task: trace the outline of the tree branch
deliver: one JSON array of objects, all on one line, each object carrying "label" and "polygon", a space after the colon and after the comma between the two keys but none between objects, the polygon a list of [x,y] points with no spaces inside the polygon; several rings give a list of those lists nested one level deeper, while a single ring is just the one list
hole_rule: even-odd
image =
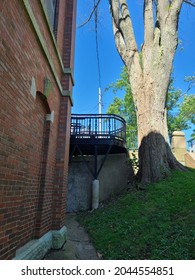
[{"label": "tree branch", "polygon": [[144,0],[144,41],[146,45],[148,45],[153,42],[154,32],[154,25],[153,8],[153,1],[151,0]]},{"label": "tree branch", "polygon": [[158,0],[157,3],[157,21],[159,21],[159,24],[162,25],[163,25],[164,21],[165,22],[167,14],[168,14],[169,9],[170,5],[169,0]]},{"label": "tree branch", "polygon": [[119,16],[120,18],[119,13],[120,15],[119,10],[119,4],[118,0],[109,0],[111,15],[116,27],[118,28],[119,22]]},{"label": "tree branch", "polygon": [[125,59],[126,47],[124,38],[121,29],[120,31],[119,22],[119,5],[118,0],[109,0],[110,6],[110,10],[112,18],[113,29],[115,42],[116,43],[116,47],[119,53],[119,54],[124,62],[125,64]]},{"label": "tree branch", "polygon": [[138,52],[137,45],[136,43],[134,34],[130,15],[128,9],[127,5],[126,0],[109,0],[110,5],[110,9],[113,21],[113,27],[116,45],[119,53],[126,66],[131,67],[132,58],[134,58],[135,51],[136,52]]},{"label": "tree branch", "polygon": [[119,0],[120,7],[119,7],[121,11],[121,16],[119,20],[119,25],[123,35],[125,39],[126,46],[127,48],[135,51],[136,49],[137,51],[137,46],[136,42],[132,25],[132,22],[129,11],[126,1],[127,0]]},{"label": "tree branch", "polygon": [[88,18],[85,22],[78,26],[78,28],[80,28],[84,26],[90,21],[98,6],[101,0],[98,0],[96,4],[94,5],[93,9],[90,14]]},{"label": "tree branch", "polygon": [[125,42],[123,37],[121,33],[117,27],[115,22],[113,19],[113,27],[114,37],[116,45],[117,51],[118,49],[119,54],[121,57],[121,58],[126,65],[125,57],[126,51],[126,49]]},{"label": "tree branch", "polygon": [[[169,2],[167,7],[163,4],[164,0],[158,0],[157,12],[158,14],[157,21],[159,18],[159,44],[160,48],[159,48],[158,57],[155,58],[159,60],[158,64],[158,68],[163,72],[163,65],[166,65],[167,69],[167,78],[169,73],[171,73],[171,70],[175,52],[178,42],[178,21],[180,12],[183,2],[183,0],[176,0],[168,1]],[[159,77],[161,77],[162,73],[159,73]],[[166,4],[167,4],[167,0],[165,0]],[[158,31],[157,34],[158,36]]]},{"label": "tree branch", "polygon": [[169,14],[173,16],[178,16],[179,11],[180,12],[182,4],[183,4],[184,0],[172,0],[169,10]]},{"label": "tree branch", "polygon": [[185,2],[187,4],[192,5],[190,6],[195,7],[195,3],[187,0],[182,1]]},{"label": "tree branch", "polygon": [[[172,34],[177,33],[178,31],[178,25],[179,13],[180,13],[183,2],[183,0],[172,0],[171,4],[170,4],[167,20],[166,24],[170,26],[170,30],[172,30]],[[171,44],[173,48],[174,48],[174,44]],[[167,37],[166,39],[168,39]]]}]

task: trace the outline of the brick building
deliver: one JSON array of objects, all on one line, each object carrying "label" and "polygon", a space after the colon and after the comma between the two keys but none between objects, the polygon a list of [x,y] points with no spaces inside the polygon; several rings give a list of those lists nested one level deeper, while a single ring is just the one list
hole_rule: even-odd
[{"label": "brick building", "polygon": [[0,53],[1,57],[0,72],[0,193],[0,259],[31,259],[42,258],[49,248],[60,248],[64,242],[66,237],[65,216],[70,130],[70,119],[72,100],[74,49],[76,6],[76,0],[0,0]]}]

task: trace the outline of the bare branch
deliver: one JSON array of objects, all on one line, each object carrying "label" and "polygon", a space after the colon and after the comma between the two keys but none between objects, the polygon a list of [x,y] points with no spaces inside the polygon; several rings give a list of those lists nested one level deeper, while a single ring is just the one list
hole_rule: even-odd
[{"label": "bare branch", "polygon": [[[167,71],[171,71],[172,64],[176,48],[177,48],[178,40],[178,21],[180,12],[183,2],[183,0],[173,0],[168,2],[170,2],[167,7],[167,8],[161,3],[165,1],[158,0],[158,5],[157,7],[159,19],[159,29],[160,35],[159,40],[160,50],[160,61],[162,62],[157,65],[161,67],[162,70],[162,65],[166,64],[167,70]],[[162,10],[159,9],[161,8]]]},{"label": "bare branch", "polygon": [[98,0],[96,4],[94,5],[93,9],[90,14],[88,18],[85,22],[78,26],[78,28],[80,28],[84,26],[90,21],[98,6],[101,0]]},{"label": "bare branch", "polygon": [[[183,0],[172,0],[171,4],[170,4],[167,20],[166,24],[170,26],[170,31],[171,29],[174,34],[174,32],[177,33],[178,29],[178,25],[179,13],[180,13],[183,2]],[[174,47],[174,44],[171,45]]]},{"label": "bare branch", "polygon": [[187,4],[192,5],[190,6],[195,7],[195,3],[191,1],[186,0],[182,1],[185,2]]},{"label": "bare branch", "polygon": [[145,44],[149,45],[149,44],[153,42],[154,32],[154,25],[153,8],[153,1],[151,0],[144,0],[144,33],[145,31],[144,38]]},{"label": "bare branch", "polygon": [[117,27],[115,22],[114,21],[113,19],[113,27],[114,37],[117,49],[124,63],[126,64],[125,60],[126,48],[124,39],[121,33]]},{"label": "bare branch", "polygon": [[121,16],[119,22],[119,26],[125,39],[125,41],[127,48],[128,48],[135,51],[137,50],[137,46],[136,42],[132,25],[132,21],[130,15],[128,7],[126,0],[119,0],[120,7],[119,7],[121,11]]},{"label": "bare branch", "polygon": [[109,0],[110,8],[111,15],[114,23],[116,25],[114,26],[118,28],[117,29],[119,28],[119,21],[120,15],[119,8],[119,4],[118,0]]},{"label": "bare branch", "polygon": [[[140,62],[139,54],[133,30],[130,14],[127,5],[126,0],[109,0],[110,5],[110,9],[112,18],[114,35],[116,46],[120,56],[127,68],[129,73],[129,79],[137,82],[135,87],[139,87],[142,80],[141,78],[142,74],[142,68]],[[134,93],[134,99],[136,103],[136,96]],[[134,92],[138,92],[135,89],[134,87]]]},{"label": "bare branch", "polygon": [[157,21],[159,21],[160,26],[163,25],[163,24],[165,21],[168,14],[169,8],[170,5],[169,0],[158,0],[157,3]]},{"label": "bare branch", "polygon": [[181,9],[182,3],[183,5],[184,0],[173,0],[171,3],[169,10],[169,12],[172,16],[173,15],[177,16]]},{"label": "bare branch", "polygon": [[110,8],[113,21],[113,27],[116,45],[119,53],[126,66],[131,67],[132,59],[135,59],[135,52],[138,52],[137,45],[136,43],[132,25],[131,19],[127,5],[126,0],[111,0],[109,2],[110,4]]},{"label": "bare branch", "polygon": [[119,22],[119,5],[118,0],[111,0],[109,1],[110,5],[110,10],[112,18],[112,22],[113,26],[114,37],[117,49],[119,53],[119,54],[124,62],[125,64],[125,59],[126,47],[124,38],[121,29],[120,31]]}]

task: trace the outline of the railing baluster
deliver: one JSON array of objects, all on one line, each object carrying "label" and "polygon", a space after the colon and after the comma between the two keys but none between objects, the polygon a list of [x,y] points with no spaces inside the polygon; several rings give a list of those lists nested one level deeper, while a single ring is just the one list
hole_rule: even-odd
[{"label": "railing baluster", "polygon": [[74,114],[76,115],[72,115],[71,122],[71,135],[75,135],[80,138],[89,138],[93,135],[95,134],[97,139],[98,138],[102,139],[106,138],[106,139],[111,136],[118,140],[121,140],[122,142],[126,142],[126,125],[124,119],[119,116],[111,114],[104,114],[100,115],[96,114],[88,115],[89,114],[83,115],[85,114],[78,115]]},{"label": "railing baluster", "polygon": [[108,125],[109,129],[109,134],[111,134],[111,120],[113,119],[109,118],[109,127]]},{"label": "railing baluster", "polygon": [[95,134],[97,134],[97,118],[95,118]]},{"label": "railing baluster", "polygon": [[91,134],[91,118],[89,118],[89,134]]}]

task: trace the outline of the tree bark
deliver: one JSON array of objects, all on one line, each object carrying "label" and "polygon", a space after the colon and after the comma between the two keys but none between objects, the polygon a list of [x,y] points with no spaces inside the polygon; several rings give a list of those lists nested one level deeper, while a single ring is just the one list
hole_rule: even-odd
[{"label": "tree bark", "polygon": [[143,183],[155,182],[166,176],[170,173],[170,169],[177,169],[184,170],[184,168],[174,157],[170,149],[168,142],[167,115],[166,110],[166,97],[168,89],[174,56],[177,47],[178,39],[177,31],[179,14],[183,0],[156,0],[156,22],[154,22],[153,0],[144,0],[144,41],[141,52],[139,54],[135,38],[130,14],[126,0],[110,0],[111,13],[113,21],[113,27],[116,45],[118,51],[127,68],[136,110],[138,130],[139,156],[139,167],[138,178]]}]

